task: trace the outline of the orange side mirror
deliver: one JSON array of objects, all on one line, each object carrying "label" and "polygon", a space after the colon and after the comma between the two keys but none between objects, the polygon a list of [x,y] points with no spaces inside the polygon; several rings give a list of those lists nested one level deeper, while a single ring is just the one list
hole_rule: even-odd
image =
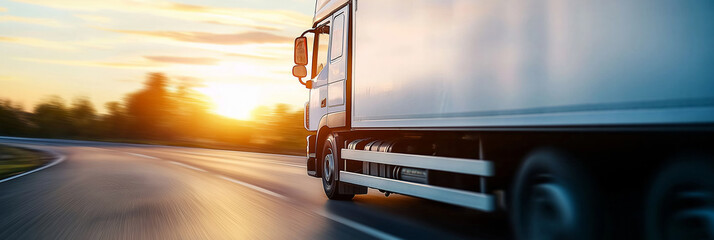
[{"label": "orange side mirror", "polygon": [[308,64],[307,43],[307,38],[305,37],[299,37],[295,39],[294,60],[295,64],[299,65],[303,65],[303,66]]},{"label": "orange side mirror", "polygon": [[293,77],[294,76],[298,78],[303,78],[307,76],[307,70],[305,66],[303,65],[295,65],[292,70]]}]

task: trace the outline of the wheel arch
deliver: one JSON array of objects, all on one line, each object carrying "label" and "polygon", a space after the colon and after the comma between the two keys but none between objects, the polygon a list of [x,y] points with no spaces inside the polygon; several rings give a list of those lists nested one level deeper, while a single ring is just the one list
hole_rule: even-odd
[{"label": "wheel arch", "polygon": [[[315,168],[316,170],[321,169],[320,166],[322,166],[322,158],[324,141],[325,141],[332,131],[328,126],[324,125],[318,129],[316,138],[314,146],[315,146]],[[320,171],[316,171],[316,175],[317,177],[321,177],[322,176],[322,172]]]}]

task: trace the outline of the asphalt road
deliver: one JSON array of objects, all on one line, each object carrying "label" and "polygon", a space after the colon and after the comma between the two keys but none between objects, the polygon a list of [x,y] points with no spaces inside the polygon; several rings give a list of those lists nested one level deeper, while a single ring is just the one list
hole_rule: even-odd
[{"label": "asphalt road", "polygon": [[372,238],[393,239],[508,239],[508,226],[500,215],[489,215],[473,210],[401,195],[386,196],[371,188],[369,194],[356,196],[353,201],[330,201],[324,196],[320,179],[309,177],[305,174],[304,157],[193,148],[60,140],[0,138],[0,142],[50,151],[66,157],[63,162],[28,175],[0,183],[0,239],[368,239]]}]

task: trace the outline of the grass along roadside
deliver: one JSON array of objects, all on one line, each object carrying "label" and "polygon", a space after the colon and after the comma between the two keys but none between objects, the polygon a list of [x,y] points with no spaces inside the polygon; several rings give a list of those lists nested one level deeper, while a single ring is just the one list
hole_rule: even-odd
[{"label": "grass along roadside", "polygon": [[252,152],[301,156],[305,156],[305,147],[304,143],[298,145],[293,143],[270,145],[241,145],[222,142],[197,141],[177,140],[160,140],[142,139],[120,138],[80,138],[76,137],[70,138],[69,137],[65,138],[61,137],[57,138],[41,138],[30,136],[15,136],[9,135],[7,136],[0,136],[1,137],[11,137],[35,139],[46,139],[67,140],[88,141],[105,142],[118,143],[139,144],[158,145],[183,147],[200,148],[220,150],[226,150]]},{"label": "grass along roadside", "polygon": [[43,165],[49,161],[49,158],[43,153],[22,148],[8,146],[6,145],[0,145],[0,179],[3,179],[32,170]]}]

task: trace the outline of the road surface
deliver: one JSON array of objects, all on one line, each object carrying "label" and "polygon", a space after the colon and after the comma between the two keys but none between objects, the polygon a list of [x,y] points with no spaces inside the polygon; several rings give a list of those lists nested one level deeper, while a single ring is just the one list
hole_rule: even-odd
[{"label": "road surface", "polygon": [[66,157],[63,162],[28,175],[0,183],[0,239],[374,239],[458,239],[462,238],[491,239],[508,239],[506,223],[501,217],[488,215],[472,210],[401,195],[391,195],[387,198],[371,188],[368,195],[357,195],[353,201],[330,201],[324,196],[320,179],[309,177],[305,174],[304,157],[207,149],[63,140],[0,138],[0,142],[50,151]]}]

